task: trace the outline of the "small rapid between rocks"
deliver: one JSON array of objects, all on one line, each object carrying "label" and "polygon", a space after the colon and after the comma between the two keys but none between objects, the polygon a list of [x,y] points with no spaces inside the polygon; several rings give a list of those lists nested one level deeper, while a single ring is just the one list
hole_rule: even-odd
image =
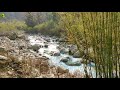
[{"label": "small rapid between rocks", "polygon": [[[28,42],[32,45],[39,45],[40,47],[38,51],[39,54],[43,57],[47,57],[49,60],[49,64],[51,65],[55,65],[53,66],[59,67],[57,66],[64,68],[64,69],[68,69],[70,73],[74,73],[76,71],[81,71],[79,72],[83,74],[85,73],[84,70],[85,64],[81,63],[79,64],[81,65],[72,65],[72,66],[65,64],[67,63],[61,62],[61,58],[62,59],[67,57],[68,59],[69,57],[72,63],[83,61],[82,60],[82,58],[75,58],[72,56],[66,53],[65,54],[60,52],[59,48],[58,47],[60,46],[58,41],[55,40],[57,39],[50,37],[46,37],[41,35],[37,36],[39,35],[31,35],[29,36],[28,37],[29,41],[31,42]],[[95,74],[94,63],[91,63],[91,65],[87,65],[87,72],[90,74],[92,74],[92,77],[95,78],[96,76]],[[64,48],[66,50],[67,50],[69,49],[65,47],[61,47]],[[56,53],[56,55],[52,55],[52,53]],[[46,48],[45,46],[46,44]]]}]

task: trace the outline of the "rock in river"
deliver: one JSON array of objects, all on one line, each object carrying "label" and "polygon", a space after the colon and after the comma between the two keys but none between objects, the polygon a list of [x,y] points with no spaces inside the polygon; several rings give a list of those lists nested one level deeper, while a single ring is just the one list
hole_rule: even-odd
[{"label": "rock in river", "polygon": [[69,61],[65,63],[66,65],[71,66],[80,66],[82,64],[78,61],[75,62]]},{"label": "rock in river", "polygon": [[60,61],[60,62],[64,62],[64,63],[69,61],[73,61],[69,58],[71,57],[64,57],[66,58],[62,58]]},{"label": "rock in river", "polygon": [[81,64],[81,62],[80,61],[72,62],[72,59],[70,57],[66,57],[66,58],[61,59],[61,62],[64,62],[66,65],[71,66],[80,66]]},{"label": "rock in river", "polygon": [[45,48],[48,48],[48,45],[44,45]]},{"label": "rock in river", "polygon": [[61,53],[57,52],[52,55],[56,56],[60,56],[60,54]]}]

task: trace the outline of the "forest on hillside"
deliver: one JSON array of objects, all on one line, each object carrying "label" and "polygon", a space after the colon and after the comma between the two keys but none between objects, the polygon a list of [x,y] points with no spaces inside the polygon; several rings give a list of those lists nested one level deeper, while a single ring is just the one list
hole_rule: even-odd
[{"label": "forest on hillside", "polygon": [[120,12],[0,12],[0,78],[119,78],[120,76],[120,19]]}]

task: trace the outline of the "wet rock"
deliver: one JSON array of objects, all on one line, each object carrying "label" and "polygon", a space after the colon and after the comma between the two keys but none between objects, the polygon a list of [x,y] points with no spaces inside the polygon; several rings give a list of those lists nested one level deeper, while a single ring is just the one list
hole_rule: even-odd
[{"label": "wet rock", "polygon": [[64,57],[66,58],[62,58],[60,61],[60,62],[64,62],[65,63],[69,61],[72,61],[70,57]]},{"label": "wet rock", "polygon": [[81,64],[81,62],[79,61],[74,62],[70,61],[69,61],[65,63],[66,65],[71,66],[80,66]]},{"label": "wet rock", "polygon": [[60,61],[65,63],[66,65],[71,66],[80,66],[81,64],[81,62],[80,61],[72,62],[72,59],[70,57],[66,57],[60,60]]},{"label": "wet rock", "polygon": [[48,45],[44,45],[45,48],[48,48]]},{"label": "wet rock", "polygon": [[40,49],[41,48],[45,47],[43,45],[39,45]]},{"label": "wet rock", "polygon": [[57,38],[56,41],[57,42],[60,40]]},{"label": "wet rock", "polygon": [[58,52],[54,53],[53,57],[54,56],[60,56],[60,54],[61,53]]}]

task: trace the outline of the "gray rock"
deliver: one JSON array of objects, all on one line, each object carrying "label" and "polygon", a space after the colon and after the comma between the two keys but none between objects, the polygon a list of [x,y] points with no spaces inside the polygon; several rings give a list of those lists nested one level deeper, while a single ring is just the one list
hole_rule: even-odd
[{"label": "gray rock", "polygon": [[72,59],[69,57],[67,57],[60,60],[60,61],[65,63],[66,65],[71,66],[80,66],[81,64],[81,62],[80,61],[72,62]]},{"label": "gray rock", "polygon": [[82,64],[78,61],[75,62],[69,61],[65,63],[66,65],[71,66],[80,66]]}]

